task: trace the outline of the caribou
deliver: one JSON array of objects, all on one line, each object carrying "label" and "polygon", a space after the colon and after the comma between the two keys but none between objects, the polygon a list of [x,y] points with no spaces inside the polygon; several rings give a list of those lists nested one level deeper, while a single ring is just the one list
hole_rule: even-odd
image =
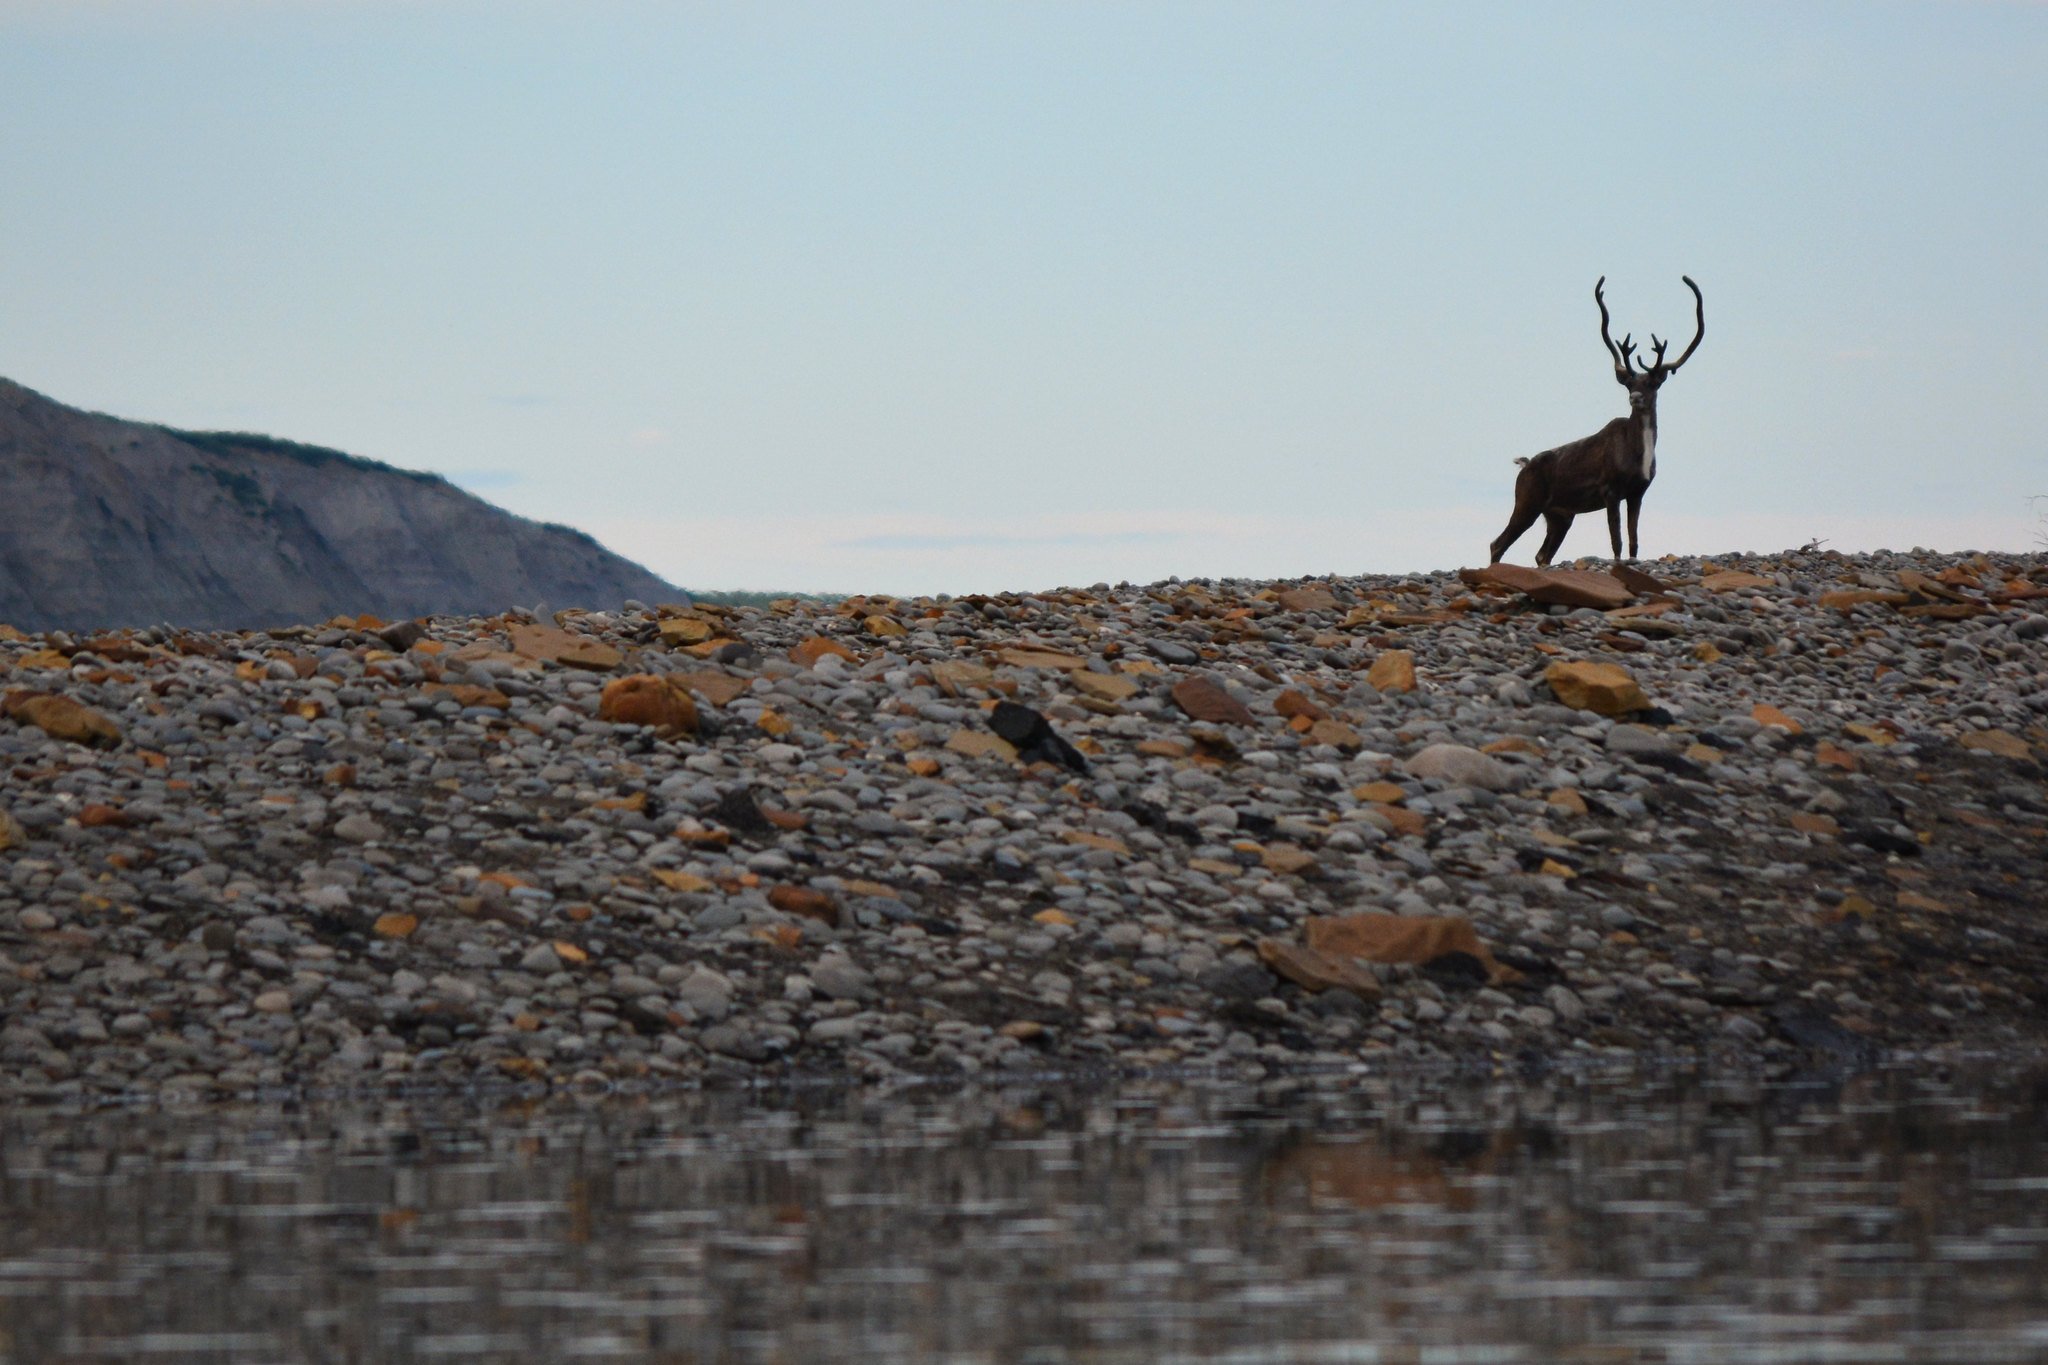
[{"label": "caribou", "polygon": [[1535,558],[1538,566],[1549,566],[1577,514],[1605,509],[1614,558],[1622,558],[1621,508],[1627,506],[1628,558],[1638,557],[1638,515],[1642,498],[1655,477],[1657,432],[1656,401],[1658,390],[1694,353],[1704,335],[1704,305],[1699,288],[1689,276],[1681,277],[1696,301],[1696,336],[1675,361],[1665,362],[1668,343],[1651,334],[1651,361],[1636,355],[1631,333],[1618,343],[1612,339],[1602,275],[1593,293],[1600,312],[1602,339],[1613,360],[1616,380],[1628,391],[1630,411],[1591,436],[1515,461],[1522,468],[1516,480],[1514,509],[1508,525],[1490,546],[1491,562],[1499,563],[1507,549],[1541,516],[1547,531]]}]

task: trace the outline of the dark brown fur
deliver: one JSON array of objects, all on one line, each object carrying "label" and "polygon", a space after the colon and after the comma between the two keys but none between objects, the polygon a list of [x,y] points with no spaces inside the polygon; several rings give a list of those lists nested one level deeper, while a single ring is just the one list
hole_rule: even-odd
[{"label": "dark brown fur", "polygon": [[1697,335],[1677,360],[1667,364],[1663,357],[1668,343],[1651,336],[1655,360],[1643,368],[1627,335],[1619,344],[1611,339],[1601,277],[1594,294],[1600,308],[1602,337],[1614,361],[1616,379],[1629,391],[1630,414],[1609,423],[1593,435],[1518,461],[1523,466],[1516,482],[1514,511],[1506,528],[1490,547],[1491,562],[1499,562],[1508,548],[1541,516],[1547,531],[1535,560],[1538,565],[1549,565],[1576,515],[1605,508],[1614,558],[1622,556],[1621,508],[1626,503],[1629,557],[1636,558],[1639,550],[1637,523],[1641,499],[1655,476],[1654,453],[1657,390],[1695,351],[1704,335],[1703,297],[1690,277],[1682,277],[1696,298]]}]

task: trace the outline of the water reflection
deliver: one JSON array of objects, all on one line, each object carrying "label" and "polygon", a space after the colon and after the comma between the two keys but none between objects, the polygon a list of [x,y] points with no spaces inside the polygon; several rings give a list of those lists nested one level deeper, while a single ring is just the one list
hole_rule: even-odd
[{"label": "water reflection", "polygon": [[2033,1360],[2048,1358],[2043,1091],[2031,1080],[1886,1072],[1831,1090],[1693,1078],[1656,1084],[1584,1077],[1489,1083],[1410,1077],[1238,1086],[1184,1082],[944,1093],[726,1094],[480,1107],[348,1106],[166,1113],[14,1114],[0,1121],[0,1359],[845,1361],[1622,1362]]}]

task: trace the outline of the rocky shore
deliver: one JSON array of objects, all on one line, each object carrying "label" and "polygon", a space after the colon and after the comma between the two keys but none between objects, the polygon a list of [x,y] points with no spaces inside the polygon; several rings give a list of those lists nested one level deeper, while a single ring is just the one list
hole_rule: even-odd
[{"label": "rocky shore", "polygon": [[764,609],[629,603],[609,613],[330,622],[261,632],[0,633],[0,1095],[10,1100],[424,1085],[643,1084],[812,1075],[858,1078],[1180,1067],[1265,1068],[1450,1059],[1490,1064],[1728,1052],[1762,1062],[2038,1048],[2048,1030],[2048,559],[1913,552],[1664,559],[1631,571],[1171,582],[980,597],[779,603]]}]

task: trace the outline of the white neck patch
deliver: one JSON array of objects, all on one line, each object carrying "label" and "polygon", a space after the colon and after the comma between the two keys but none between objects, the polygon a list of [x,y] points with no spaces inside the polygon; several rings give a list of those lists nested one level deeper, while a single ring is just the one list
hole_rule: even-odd
[{"label": "white neck patch", "polygon": [[1647,421],[1643,425],[1643,438],[1641,472],[1641,478],[1647,483],[1655,477],[1655,451],[1657,435],[1655,424]]}]

